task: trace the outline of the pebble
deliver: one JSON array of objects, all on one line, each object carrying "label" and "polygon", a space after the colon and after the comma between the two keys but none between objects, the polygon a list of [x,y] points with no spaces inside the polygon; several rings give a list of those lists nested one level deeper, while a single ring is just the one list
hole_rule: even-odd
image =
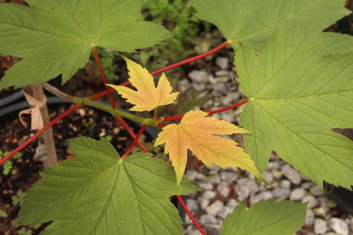
[{"label": "pebble", "polygon": [[230,192],[230,190],[227,182],[222,182],[217,188],[218,191],[223,197],[227,198]]},{"label": "pebble", "polygon": [[328,229],[327,222],[325,220],[321,219],[315,219],[314,224],[314,228],[315,234],[324,234]]},{"label": "pebble", "polygon": [[349,235],[349,228],[347,224],[344,220],[337,218],[332,218],[330,221],[330,227],[337,233],[341,235]]},{"label": "pebble", "polygon": [[271,171],[271,173],[276,180],[280,180],[282,178],[283,174],[282,172],[276,169],[275,169]]},{"label": "pebble", "polygon": [[183,79],[179,81],[178,84],[178,90],[182,93],[186,91],[191,88],[192,85],[190,83],[188,79]]},{"label": "pebble", "polygon": [[310,193],[314,196],[320,196],[324,195],[324,194],[323,190],[319,187],[315,185],[316,186],[314,186],[310,188]]},{"label": "pebble", "polygon": [[274,197],[278,198],[280,201],[288,199],[291,193],[291,191],[287,188],[275,188],[273,191],[273,193]]},{"label": "pebble", "polygon": [[217,219],[215,218],[216,217],[208,214],[203,214],[205,215],[201,215],[200,220],[199,220],[201,224],[215,224],[217,223]]},{"label": "pebble", "polygon": [[209,74],[207,72],[199,70],[194,70],[192,71],[188,74],[189,78],[194,82],[192,83],[199,83],[197,84],[203,83],[207,83],[209,78]]},{"label": "pebble", "polygon": [[229,59],[226,57],[217,57],[216,60],[216,66],[217,64],[219,68],[223,70],[228,70],[229,66]]},{"label": "pebble", "polygon": [[291,184],[290,181],[286,180],[282,180],[280,184],[281,188],[290,188]]},{"label": "pebble", "polygon": [[324,217],[326,215],[327,211],[328,210],[323,209],[325,208],[320,207],[318,208],[312,209],[314,210],[314,214],[317,216]]},{"label": "pebble", "polygon": [[312,210],[311,209],[307,209],[307,212],[305,220],[305,224],[309,225],[313,225],[314,223],[315,216]]},{"label": "pebble", "polygon": [[234,208],[238,205],[240,204],[234,199],[230,199],[226,205],[229,207]]},{"label": "pebble", "polygon": [[217,215],[217,214],[223,207],[223,203],[221,201],[217,200],[216,201],[211,204],[211,205],[206,208],[206,211],[208,215],[212,215],[213,216]]},{"label": "pebble", "polygon": [[212,93],[213,96],[217,96],[226,95],[227,93],[227,88],[225,84],[223,83],[216,83],[218,84],[214,84],[213,88]]},{"label": "pebble", "polygon": [[221,218],[224,219],[225,219],[225,217],[229,214],[233,212],[234,208],[226,206],[222,208],[217,215]]},{"label": "pebble", "polygon": [[237,179],[239,175],[234,172],[228,171],[222,171],[221,170],[220,175],[221,180],[229,183],[234,182],[236,179],[237,181]]},{"label": "pebble", "polygon": [[272,174],[270,172],[266,171],[264,171],[263,174],[264,178],[269,182],[273,182],[274,178]]},{"label": "pebble", "polygon": [[237,185],[239,186],[235,188],[237,189],[235,190],[238,196],[238,200],[240,201],[244,201],[250,194],[250,190],[247,186]]},{"label": "pebble", "polygon": [[192,85],[195,90],[199,91],[203,91],[205,89],[206,85],[202,83],[193,83]]},{"label": "pebble", "polygon": [[291,165],[286,164],[282,169],[282,172],[284,176],[288,179],[294,184],[300,184],[301,180],[301,175],[290,166]]},{"label": "pebble", "polygon": [[195,212],[199,210],[199,206],[196,200],[191,199],[187,199],[186,202],[187,206],[191,211]]},{"label": "pebble", "polygon": [[251,198],[250,201],[251,204],[255,204],[255,203],[269,199],[273,197],[273,194],[269,191],[264,191],[259,194]]},{"label": "pebble", "polygon": [[308,195],[304,197],[302,201],[303,203],[308,202],[308,208],[313,208],[317,206],[318,206],[318,202],[313,196],[309,195]]},{"label": "pebble", "polygon": [[213,187],[212,183],[199,183],[199,185],[198,186],[203,189],[207,191],[209,191],[213,189]]},{"label": "pebble", "polygon": [[290,200],[295,201],[301,201],[304,197],[305,193],[304,189],[300,188],[297,188],[293,190],[290,195]]},{"label": "pebble", "polygon": [[203,198],[210,200],[214,198],[215,198],[216,194],[216,192],[214,191],[205,191],[202,195]]},{"label": "pebble", "polygon": [[203,210],[207,208],[210,202],[210,200],[205,198],[200,198],[198,199],[200,206],[200,208]]}]

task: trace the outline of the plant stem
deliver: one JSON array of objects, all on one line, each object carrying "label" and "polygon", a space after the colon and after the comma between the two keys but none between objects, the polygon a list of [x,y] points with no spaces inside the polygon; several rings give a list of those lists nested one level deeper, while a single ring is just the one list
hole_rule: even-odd
[{"label": "plant stem", "polygon": [[[208,111],[209,114],[213,114],[222,112],[233,109],[242,105],[243,105],[250,101],[247,99],[245,100],[244,100],[240,102],[230,106],[223,108],[211,111]],[[183,118],[185,116],[183,115],[181,116],[177,116],[164,118],[163,122],[164,121],[168,121],[179,120]]]},{"label": "plant stem", "polygon": [[122,160],[126,158],[132,151],[135,146],[136,146],[137,142],[140,137],[144,132],[146,127],[146,125],[142,125],[142,128],[141,126],[140,130],[136,136],[128,149],[121,158]]}]

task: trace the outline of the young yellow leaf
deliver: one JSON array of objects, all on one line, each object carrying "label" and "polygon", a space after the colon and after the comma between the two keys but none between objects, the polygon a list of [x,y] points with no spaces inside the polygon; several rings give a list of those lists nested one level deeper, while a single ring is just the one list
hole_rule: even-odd
[{"label": "young yellow leaf", "polygon": [[249,154],[245,152],[242,148],[238,147],[236,142],[232,140],[213,135],[230,135],[234,133],[250,133],[246,130],[238,127],[230,123],[211,117],[206,117],[208,113],[198,110],[194,111],[188,111],[179,124],[172,124],[164,127],[162,132],[160,132],[156,141],[155,146],[165,143],[165,153],[169,154],[171,162],[175,169],[178,185],[180,182],[185,170],[187,159],[187,150],[190,149],[196,156],[199,159],[209,167],[213,162],[223,168],[227,166],[234,167],[239,167],[248,171],[257,177],[263,179],[256,167]]},{"label": "young yellow leaf", "polygon": [[138,90],[136,91],[126,87],[111,85],[107,85],[113,88],[124,98],[130,103],[136,105],[129,110],[134,111],[150,111],[156,108],[156,107],[171,104],[176,98],[179,92],[172,93],[172,88],[167,78],[164,73],[162,75],[159,80],[157,87],[156,88],[154,82],[153,77],[147,70],[137,63],[129,59],[124,57],[129,71],[129,80],[133,86]]}]

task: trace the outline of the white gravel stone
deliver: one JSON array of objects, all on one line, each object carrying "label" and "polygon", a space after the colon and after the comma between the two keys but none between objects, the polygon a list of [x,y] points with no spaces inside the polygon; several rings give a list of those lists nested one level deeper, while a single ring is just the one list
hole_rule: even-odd
[{"label": "white gravel stone", "polygon": [[190,78],[193,82],[194,83],[203,84],[207,83],[209,78],[209,74],[207,72],[199,70],[194,70],[192,71],[188,74]]},{"label": "white gravel stone", "polygon": [[191,199],[187,199],[186,202],[187,206],[191,211],[195,212],[199,210],[199,206],[196,200]]},{"label": "white gravel stone", "polygon": [[339,218],[332,218],[330,221],[330,227],[337,233],[341,235],[349,235],[349,228],[347,223],[343,220]]},{"label": "white gravel stone", "polygon": [[314,224],[314,228],[315,234],[324,234],[328,229],[327,222],[325,220],[321,219],[315,219]]},{"label": "white gravel stone", "polygon": [[328,211],[321,207],[318,208],[314,208],[313,211],[314,209],[314,213],[316,216],[323,217],[326,215],[327,212]]},{"label": "white gravel stone", "polygon": [[238,205],[240,204],[234,199],[230,199],[227,204],[228,207],[234,208]]},{"label": "white gravel stone", "polygon": [[305,190],[301,188],[297,188],[293,190],[290,195],[290,200],[295,201],[300,201],[304,198],[305,194]]},{"label": "white gravel stone", "polygon": [[230,183],[234,181],[238,178],[239,175],[234,172],[228,171],[221,171],[220,173],[220,177],[222,181],[224,181],[228,183]]},{"label": "white gravel stone", "polygon": [[201,216],[200,219],[200,223],[203,224],[217,224],[217,219],[215,218],[216,217],[211,215],[205,214]]},{"label": "white gravel stone", "polygon": [[250,202],[252,204],[258,203],[258,202],[269,199],[273,197],[273,194],[271,192],[267,191],[264,191],[259,194],[253,197],[251,197]]},{"label": "white gravel stone", "polygon": [[201,235],[201,233],[197,230],[199,229],[196,229],[193,225],[189,225],[185,231],[184,231],[186,235]]},{"label": "white gravel stone", "polygon": [[264,178],[269,182],[273,182],[274,178],[272,174],[270,172],[266,171],[264,171],[263,174]]},{"label": "white gravel stone", "polygon": [[213,216],[217,215],[217,214],[223,207],[224,206],[222,202],[218,200],[217,200],[211,204],[211,205],[206,208],[206,211],[208,215],[212,215]]},{"label": "white gravel stone", "polygon": [[205,191],[202,195],[203,198],[210,200],[214,198],[215,198],[216,194],[216,192],[214,191]]},{"label": "white gravel stone", "polygon": [[200,208],[203,210],[205,210],[208,206],[210,202],[210,200],[205,198],[199,198],[198,201],[200,205]]},{"label": "white gravel stone", "polygon": [[228,214],[233,213],[231,212],[235,209],[234,208],[226,206],[222,208],[217,215],[221,218],[224,219],[225,219],[225,218]]},{"label": "white gravel stone", "polygon": [[308,202],[308,208],[310,208],[310,209],[315,207],[318,206],[318,201],[313,197],[314,196],[308,195],[304,197],[302,201],[304,204],[304,202]]},{"label": "white gravel stone", "polygon": [[212,94],[213,96],[217,96],[226,95],[228,90],[227,89],[226,85],[223,83],[216,83],[218,84],[214,84]]},{"label": "white gravel stone", "polygon": [[178,84],[178,90],[182,93],[191,88],[191,85],[188,79],[183,79],[179,81]]},{"label": "white gravel stone", "polygon": [[288,199],[291,193],[291,191],[287,188],[275,188],[273,191],[273,193],[274,197],[278,198],[280,201]]},{"label": "white gravel stone", "polygon": [[291,184],[290,181],[286,180],[282,180],[280,184],[281,188],[290,188]]},{"label": "white gravel stone", "polygon": [[314,186],[310,188],[310,193],[314,196],[320,196],[324,195],[324,194],[323,190],[319,187],[315,185],[316,186]]},{"label": "white gravel stone", "polygon": [[213,189],[213,187],[212,183],[199,183],[199,185],[198,186],[203,189],[207,191],[209,191]]},{"label": "white gravel stone", "polygon": [[198,91],[203,91],[206,87],[206,85],[202,83],[192,83],[193,88]]},{"label": "white gravel stone", "polygon": [[226,198],[227,198],[230,192],[230,190],[228,184],[229,183],[223,182],[217,187],[218,192],[223,196]]},{"label": "white gravel stone", "polygon": [[188,170],[187,172],[186,170],[185,176],[191,181],[195,181],[197,177],[198,173],[197,171],[192,170]]},{"label": "white gravel stone", "polygon": [[271,171],[271,173],[276,180],[280,180],[283,176],[283,173],[280,171],[276,169],[275,169]]},{"label": "white gravel stone", "polygon": [[216,59],[216,63],[219,67],[220,68],[223,70],[227,70],[229,67],[229,59],[226,57],[217,57]]},{"label": "white gravel stone", "polygon": [[309,225],[313,225],[314,223],[315,216],[312,210],[311,209],[307,209],[307,212],[305,220],[305,224]]},{"label": "white gravel stone", "polygon": [[286,164],[282,169],[282,172],[284,176],[288,179],[294,184],[300,184],[301,180],[301,175],[290,166],[291,165]]},{"label": "white gravel stone", "polygon": [[240,201],[244,201],[250,194],[250,190],[249,187],[240,185],[238,186],[237,186],[235,190],[238,196],[238,200]]}]

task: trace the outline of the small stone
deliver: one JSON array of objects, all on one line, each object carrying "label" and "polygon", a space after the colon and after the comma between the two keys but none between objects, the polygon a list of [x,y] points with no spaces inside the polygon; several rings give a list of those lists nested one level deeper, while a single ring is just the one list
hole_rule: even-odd
[{"label": "small stone", "polygon": [[187,227],[188,228],[184,230],[184,233],[188,235],[201,235],[201,234],[198,229],[196,229],[194,225],[190,225]]},{"label": "small stone", "polygon": [[218,81],[219,79],[219,78],[223,77],[223,78],[227,77],[229,80],[230,74],[230,72],[226,70],[218,70],[220,71],[216,71],[215,74],[217,78]]},{"label": "small stone", "polygon": [[308,202],[308,208],[310,208],[310,209],[317,206],[318,204],[317,200],[312,196],[310,195],[308,195],[304,197],[302,201],[304,204],[304,202]]},{"label": "small stone", "polygon": [[306,182],[301,184],[301,188],[306,189],[304,190],[309,190],[311,187],[315,185],[313,182]]},{"label": "small stone", "polygon": [[279,169],[279,162],[277,161],[270,161],[267,168],[269,170]]},{"label": "small stone", "polygon": [[301,180],[301,175],[290,166],[291,165],[286,164],[282,169],[282,172],[284,176],[288,179],[294,184],[300,184]]},{"label": "small stone", "polygon": [[227,204],[227,206],[233,208],[233,209],[238,205],[240,204],[234,199],[230,199]]},{"label": "small stone", "polygon": [[226,182],[229,183],[233,182],[238,178],[238,174],[234,173],[236,172],[225,171],[221,171],[220,176],[221,180]]},{"label": "small stone", "polygon": [[193,82],[194,83],[202,84],[202,83],[204,84],[208,82],[209,74],[207,72],[199,70],[194,70],[192,71],[188,74],[191,79]]},{"label": "small stone", "polygon": [[280,180],[282,178],[283,174],[282,172],[276,169],[274,170],[272,170],[271,173],[276,180]]},{"label": "small stone", "polygon": [[264,178],[269,182],[273,182],[274,178],[272,174],[270,172],[266,171],[264,171],[263,174]]},{"label": "small stone", "polygon": [[317,216],[324,217],[325,216],[327,212],[324,208],[320,207],[318,208],[312,209],[314,210],[314,214]]},{"label": "small stone", "polygon": [[238,196],[238,200],[240,201],[244,201],[250,194],[250,189],[246,186],[238,185],[240,186],[237,186],[235,190]]},{"label": "small stone", "polygon": [[218,84],[214,84],[212,93],[214,97],[215,96],[226,95],[227,93],[227,88],[225,84],[223,83],[216,83]]},{"label": "small stone", "polygon": [[199,183],[199,185],[198,186],[207,191],[211,191],[213,188],[213,187],[212,183]]},{"label": "small stone", "polygon": [[289,198],[291,192],[289,188],[275,188],[273,191],[273,193],[274,197],[278,198],[280,201],[285,200]]},{"label": "small stone", "polygon": [[191,199],[187,199],[186,202],[187,206],[189,209],[190,210],[194,212],[198,211],[199,209],[198,202],[197,204],[196,200]]},{"label": "small stone", "polygon": [[318,186],[314,186],[310,188],[310,193],[314,196],[320,196],[324,195],[324,194],[323,190],[319,187]]},{"label": "small stone", "polygon": [[216,59],[216,63],[219,67],[220,68],[223,70],[228,70],[229,64],[229,59],[226,57],[217,57]]},{"label": "small stone", "polygon": [[314,228],[315,234],[324,234],[328,229],[327,222],[325,220],[321,219],[315,219],[314,222]]},{"label": "small stone", "polygon": [[344,220],[337,218],[332,218],[330,221],[330,227],[337,233],[341,235],[348,235],[349,233],[349,229],[348,225]]},{"label": "small stone", "polygon": [[194,89],[198,91],[202,91],[205,90],[206,86],[205,84],[199,83],[193,83],[192,85]]},{"label": "small stone", "polygon": [[224,219],[228,214],[232,213],[232,212],[234,208],[226,206],[222,208],[217,215],[221,218]]},{"label": "small stone", "polygon": [[200,206],[200,208],[203,210],[207,208],[210,202],[210,200],[205,198],[200,198],[198,199]]},{"label": "small stone", "polygon": [[263,191],[265,192],[262,192],[254,197],[253,197],[250,199],[250,203],[253,204],[257,203],[261,201],[269,199],[273,197],[272,193],[268,191]]},{"label": "small stone", "polygon": [[195,181],[197,177],[198,174],[199,173],[193,170],[188,170],[187,172],[186,170],[185,176],[191,181]]},{"label": "small stone", "polygon": [[214,198],[215,198],[216,194],[216,192],[212,191],[205,191],[202,195],[203,198],[210,200]]},{"label": "small stone", "polygon": [[200,221],[201,224],[217,224],[217,219],[215,218],[216,217],[211,215],[205,214],[201,216],[199,221]]},{"label": "small stone", "polygon": [[222,202],[218,200],[214,202],[211,205],[206,208],[206,211],[208,215],[212,215],[213,216],[217,215],[217,214],[223,207],[224,206]]},{"label": "small stone", "polygon": [[300,188],[297,188],[291,192],[290,196],[290,200],[295,201],[301,201],[304,197],[305,193],[304,189]]},{"label": "small stone", "polygon": [[286,180],[282,180],[280,184],[281,188],[288,188],[289,189],[291,185],[290,181]]},{"label": "small stone", "polygon": [[308,225],[313,225],[314,223],[315,216],[312,210],[311,209],[307,209],[307,212],[305,220],[305,224]]},{"label": "small stone", "polygon": [[223,196],[226,198],[227,198],[230,192],[230,190],[228,184],[229,183],[224,182],[220,184],[217,188],[218,192]]},{"label": "small stone", "polygon": [[178,90],[182,93],[186,91],[191,88],[191,85],[188,79],[183,79],[179,81],[177,87],[178,85]]}]

